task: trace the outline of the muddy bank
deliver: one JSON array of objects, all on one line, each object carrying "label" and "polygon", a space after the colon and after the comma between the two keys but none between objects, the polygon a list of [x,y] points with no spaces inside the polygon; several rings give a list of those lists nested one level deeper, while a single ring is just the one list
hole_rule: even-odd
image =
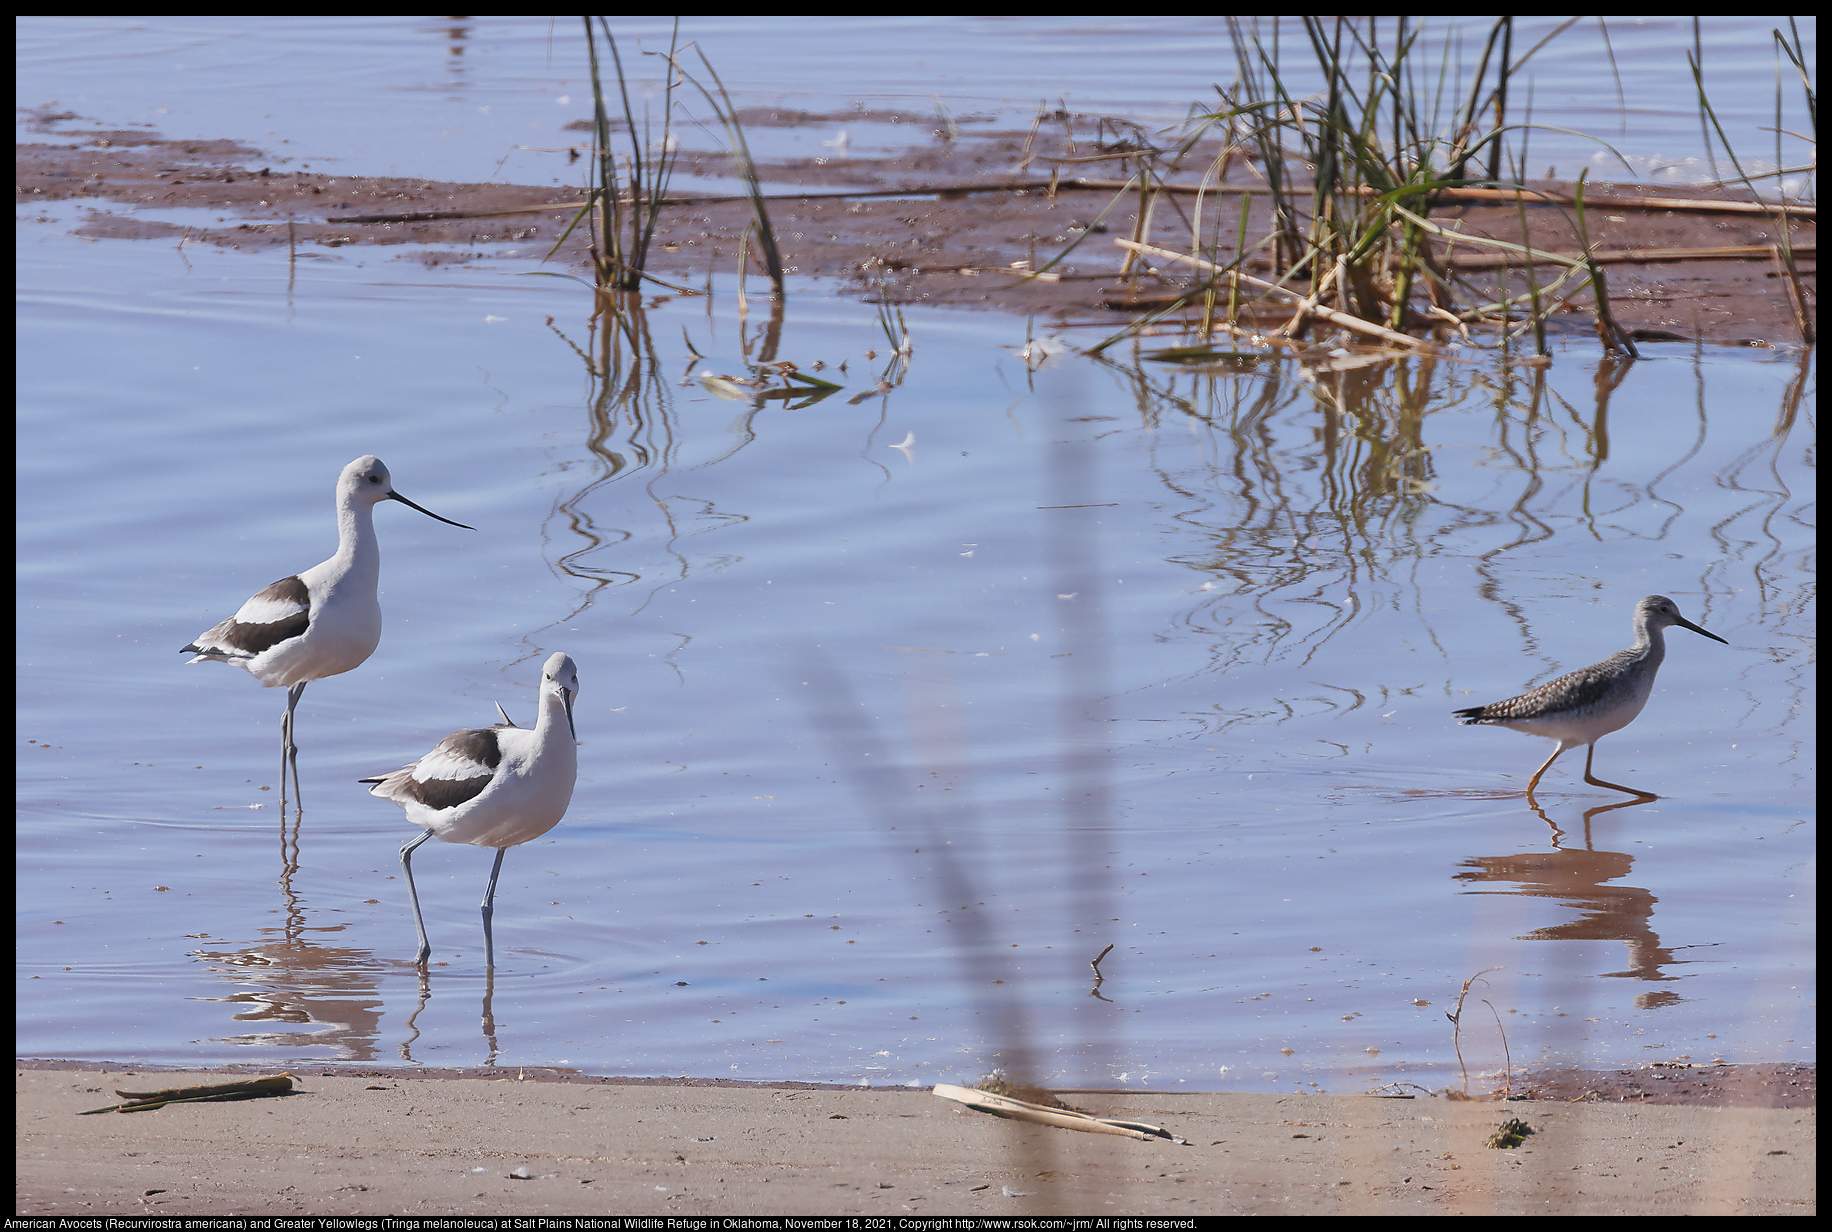
[{"label": "muddy bank", "polygon": [[[1135,202],[1109,187],[1126,173],[1111,133],[1080,116],[1028,133],[936,128],[936,117],[907,116],[916,144],[890,158],[824,157],[760,163],[785,268],[875,298],[984,308],[1037,316],[1039,329],[1069,329],[1090,340],[1173,296],[1187,276],[1172,264],[1120,282],[1121,252],[1111,240],[1134,236]],[[289,246],[307,260],[345,246],[414,245],[405,259],[439,265],[490,256],[541,257],[559,241],[576,214],[577,189],[330,175],[230,141],[170,141],[151,131],[86,129],[75,116],[46,115],[36,125],[57,141],[17,146],[17,199],[24,222],[34,201],[92,200],[97,204],[75,229],[84,236],[247,248]],[[1785,346],[1800,341],[1793,309],[1773,259],[1689,259],[1672,261],[1627,260],[1608,264],[1612,307],[1623,326],[1646,339]],[[733,191],[731,169],[724,153],[685,150],[657,233],[649,272],[685,290],[704,289],[708,275],[734,272],[751,207],[712,190]],[[1638,207],[1637,199],[1730,199],[1730,194],[1595,185],[1587,220],[1594,247],[1629,258],[1643,252],[1771,245],[1777,236],[1770,215]],[[1520,241],[1523,212],[1536,245],[1556,251],[1576,251],[1566,209],[1499,202],[1439,204],[1431,218],[1470,234]],[[1245,195],[1250,232],[1263,232],[1268,208],[1250,166],[1240,165],[1202,209],[1237,219]],[[1187,252],[1194,196],[1168,195],[1155,210],[1148,240]],[[753,127],[881,122],[893,113],[751,112],[744,118]],[[1587,291],[1555,323],[1556,332],[1594,332]],[[584,236],[576,228],[551,259],[569,271],[587,268]],[[158,218],[157,207],[216,210],[216,220],[190,225]],[[1496,272],[1470,270],[1469,299],[1494,296]],[[1043,281],[1018,282],[1018,262],[1039,269],[1079,240]],[[1797,249],[1815,245],[1816,222],[1801,217],[1790,224]],[[576,180],[584,163],[558,145],[553,157]],[[1270,323],[1288,311],[1257,314]]]},{"label": "muddy bank", "polygon": [[1799,1062],[1737,1065],[1659,1062],[1637,1069],[1597,1070],[1550,1068],[1516,1077],[1514,1093],[1532,1100],[1621,1102],[1786,1108],[1816,1107],[1816,1064]]}]

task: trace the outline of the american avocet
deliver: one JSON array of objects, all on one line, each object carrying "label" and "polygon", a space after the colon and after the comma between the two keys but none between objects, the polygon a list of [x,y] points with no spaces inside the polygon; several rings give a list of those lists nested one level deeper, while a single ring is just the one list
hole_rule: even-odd
[{"label": "american avocet", "polygon": [[379,551],[372,522],[375,505],[394,500],[447,524],[473,529],[435,514],[393,491],[389,469],[374,455],[354,459],[340,474],[336,491],[338,548],[332,559],[274,583],[249,598],[233,617],[216,625],[180,651],[196,655],[190,662],[220,662],[244,668],[265,686],[290,689],[282,725],[282,790],[288,761],[297,751],[292,738],[294,711],[308,682],[347,672],[361,665],[378,647],[382,626],[378,598]]},{"label": "american avocet", "polygon": [[493,898],[505,850],[546,834],[562,819],[570,802],[577,776],[577,751],[572,709],[579,690],[576,668],[569,656],[556,652],[544,663],[536,727],[531,730],[515,727],[498,705],[504,723],[485,729],[457,730],[440,741],[425,757],[391,774],[358,781],[372,785],[371,794],[402,806],[408,820],[427,830],[405,844],[400,852],[419,938],[416,966],[426,962],[431,952],[410,867],[410,854],[429,838],[498,849],[482,905],[487,967],[493,967]]},{"label": "american avocet", "polygon": [[1588,783],[1655,799],[1650,793],[1596,779],[1590,770],[1596,740],[1626,726],[1638,716],[1648,700],[1665,652],[1663,630],[1675,625],[1728,645],[1722,638],[1683,618],[1673,599],[1653,594],[1638,602],[1633,617],[1635,645],[1594,664],[1552,680],[1514,698],[1453,712],[1466,725],[1498,726],[1558,740],[1558,746],[1530,780],[1526,791],[1530,797],[1540,778],[1563,751],[1581,744],[1588,747],[1584,777]]}]

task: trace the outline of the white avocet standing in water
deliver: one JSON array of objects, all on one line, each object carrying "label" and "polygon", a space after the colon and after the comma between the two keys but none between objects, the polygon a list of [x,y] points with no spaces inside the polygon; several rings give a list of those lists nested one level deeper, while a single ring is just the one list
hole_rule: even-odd
[{"label": "white avocet standing in water", "polygon": [[336,490],[338,549],[332,558],[296,575],[283,578],[255,594],[232,616],[198,637],[180,653],[196,654],[190,662],[220,662],[244,668],[266,687],[286,687],[289,691],[282,727],[282,793],[288,759],[296,756],[292,718],[307,683],[353,670],[367,660],[379,644],[382,625],[378,598],[379,550],[373,526],[374,506],[394,500],[447,524],[473,529],[428,511],[393,490],[388,468],[374,455],[353,460],[341,471]]},{"label": "white avocet standing in water", "polygon": [[545,835],[565,816],[577,778],[577,748],[572,712],[579,688],[576,667],[568,655],[555,652],[543,666],[536,726],[531,730],[516,727],[499,706],[504,722],[487,729],[457,730],[440,741],[427,755],[391,774],[358,781],[372,785],[371,794],[402,806],[408,820],[427,830],[405,844],[400,852],[419,939],[415,965],[426,964],[430,949],[410,866],[411,853],[429,838],[498,849],[481,908],[486,949],[486,966],[493,968],[493,898],[505,850]]}]

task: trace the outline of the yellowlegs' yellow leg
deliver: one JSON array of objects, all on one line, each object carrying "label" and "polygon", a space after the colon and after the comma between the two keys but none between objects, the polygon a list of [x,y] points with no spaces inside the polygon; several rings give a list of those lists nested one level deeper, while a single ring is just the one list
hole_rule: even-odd
[{"label": "yellowlegs' yellow leg", "polygon": [[[1561,741],[1547,760],[1533,774],[1526,789],[1526,795],[1531,796],[1544,773],[1570,745]],[[1590,747],[1594,750],[1594,745]]]},{"label": "yellowlegs' yellow leg", "polygon": [[1599,779],[1593,776],[1591,764],[1594,753],[1594,744],[1587,748],[1586,764],[1584,777],[1586,782],[1595,785],[1614,789],[1650,800],[1659,798],[1652,793]]}]

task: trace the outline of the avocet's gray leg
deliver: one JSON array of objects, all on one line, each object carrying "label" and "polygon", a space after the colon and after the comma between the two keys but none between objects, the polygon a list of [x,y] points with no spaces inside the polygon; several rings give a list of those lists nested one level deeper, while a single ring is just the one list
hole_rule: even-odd
[{"label": "avocet's gray leg", "polygon": [[486,944],[486,967],[493,970],[493,936],[492,931],[493,899],[504,855],[507,848],[498,848],[492,871],[481,907],[484,936]]},{"label": "avocet's gray leg", "polygon": [[433,836],[433,832],[428,830],[404,844],[400,853],[414,915],[419,944],[414,965],[424,967],[430,955],[430,948],[411,871],[410,856],[413,850]]},{"label": "avocet's gray leg", "polygon": [[282,762],[280,782],[282,800],[286,795],[288,769],[290,765],[292,777],[295,803],[302,803],[302,790],[299,781],[296,744],[294,740],[294,721],[296,707],[309,681],[301,681],[289,689],[287,707],[282,722]]}]

